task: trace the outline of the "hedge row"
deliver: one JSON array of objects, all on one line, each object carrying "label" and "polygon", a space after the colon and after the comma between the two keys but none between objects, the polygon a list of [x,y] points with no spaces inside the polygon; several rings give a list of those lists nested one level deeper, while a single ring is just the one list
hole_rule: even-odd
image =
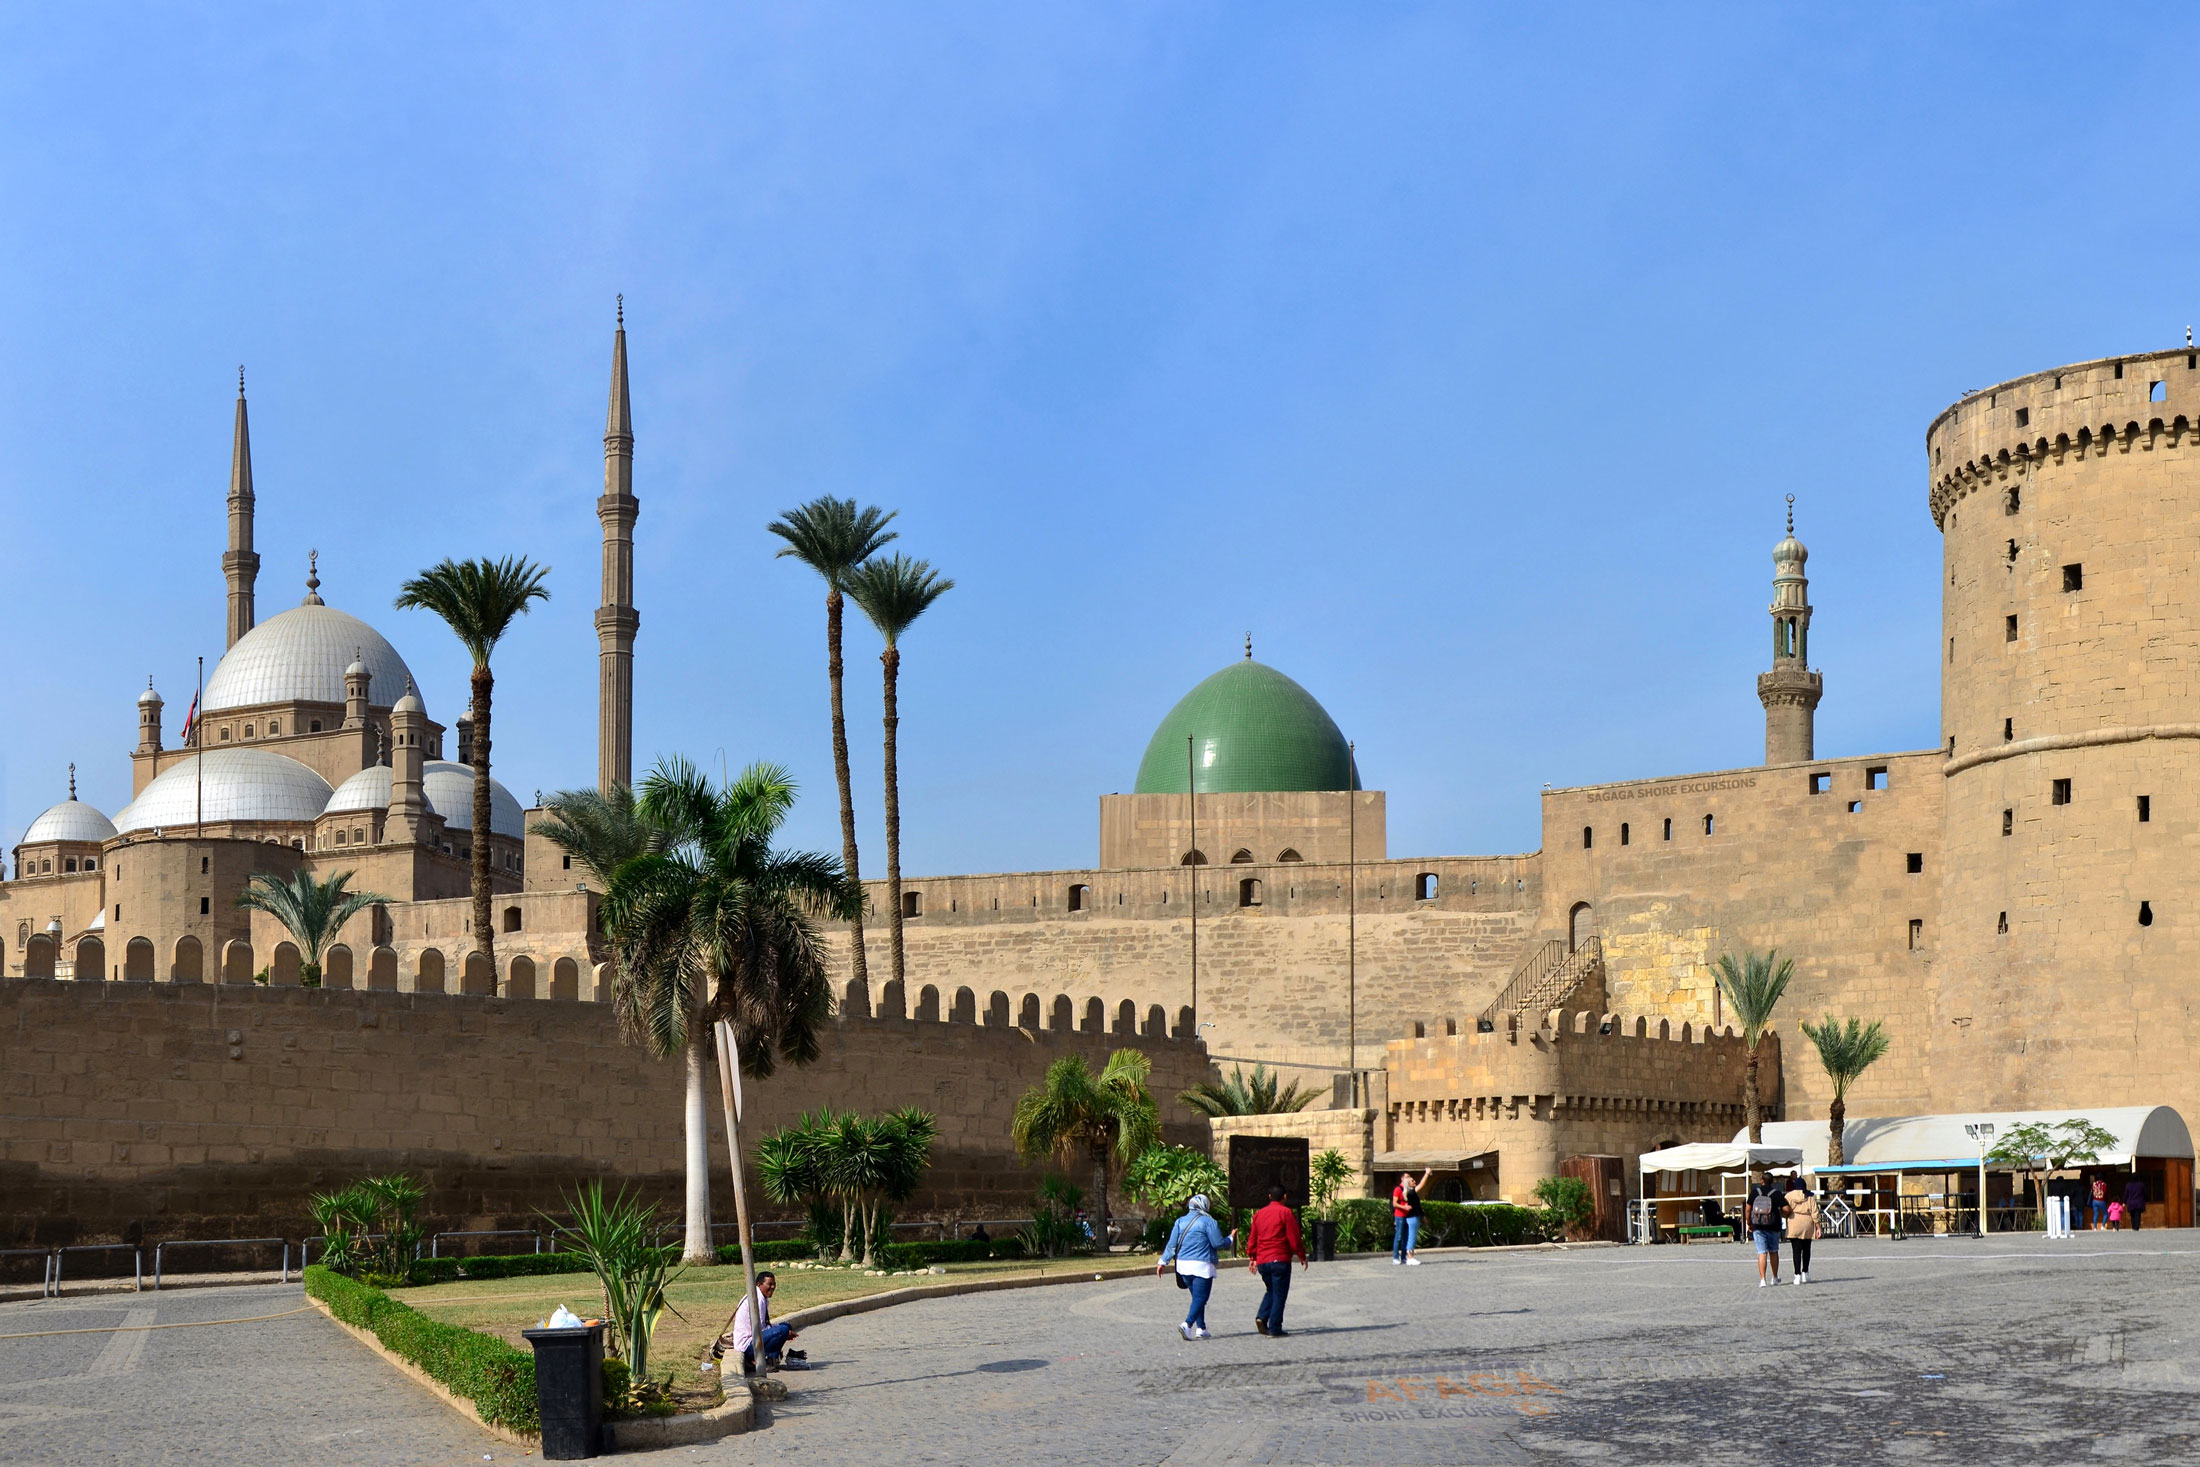
[{"label": "hedge row", "polygon": [[[1544,1240],[1547,1234],[1543,1217],[1539,1210],[1507,1204],[1479,1204],[1471,1206],[1439,1201],[1424,1201],[1419,1243],[1430,1247],[1516,1245]],[[1341,1252],[1387,1251],[1392,1244],[1393,1228],[1391,1205],[1387,1199],[1344,1199],[1337,1204],[1338,1247]]]},{"label": "hedge row", "polygon": [[303,1271],[305,1293],[327,1304],[335,1318],[373,1334],[387,1350],[415,1366],[460,1397],[472,1401],[485,1421],[516,1431],[540,1430],[533,1355],[496,1338],[432,1319],[371,1286],[314,1264]]}]

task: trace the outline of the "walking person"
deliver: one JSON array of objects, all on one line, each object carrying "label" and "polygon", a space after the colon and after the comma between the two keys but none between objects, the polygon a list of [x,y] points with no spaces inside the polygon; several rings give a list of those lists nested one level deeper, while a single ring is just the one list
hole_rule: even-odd
[{"label": "walking person", "polygon": [[1234,1235],[1225,1235],[1209,1213],[1209,1199],[1203,1195],[1195,1195],[1189,1199],[1187,1212],[1174,1223],[1156,1272],[1158,1277],[1173,1260],[1179,1287],[1190,1291],[1189,1310],[1178,1331],[1187,1340],[1212,1338],[1206,1322],[1205,1312],[1215,1278],[1218,1255],[1232,1244]]},{"label": "walking person", "polygon": [[2096,1175],[2091,1180],[2090,1190],[2091,1204],[2091,1230],[2105,1230],[2108,1205],[2108,1184],[2106,1178]]},{"label": "walking person", "polygon": [[1426,1186],[1433,1167],[1425,1168],[1417,1183],[1407,1174],[1402,1172],[1392,1194],[1394,1224],[1393,1265],[1420,1265],[1415,1253],[1423,1213],[1421,1192]]},{"label": "walking person", "polygon": [[1779,1183],[1768,1175],[1763,1181],[1753,1183],[1747,1210],[1747,1219],[1756,1255],[1760,1288],[1779,1283],[1779,1259],[1783,1217],[1788,1207]]},{"label": "walking person", "polygon": [[1791,1250],[1795,1285],[1808,1283],[1813,1242],[1821,1236],[1821,1219],[1818,1200],[1802,1187],[1799,1173],[1785,1197],[1788,1213],[1787,1233]]},{"label": "walking person", "polygon": [[1280,1338],[1288,1334],[1283,1327],[1285,1306],[1289,1291],[1291,1262],[1295,1257],[1302,1268],[1310,1266],[1296,1216],[1283,1200],[1284,1189],[1274,1184],[1268,1190],[1269,1203],[1256,1212],[1248,1228],[1247,1254],[1249,1271],[1257,1273],[1266,1287],[1255,1321],[1256,1330],[1263,1335]]},{"label": "walking person", "polygon": [[2141,1230],[2143,1213],[2147,1202],[2145,1182],[2134,1172],[2125,1185],[2123,1195],[2123,1209],[2132,1231]]}]

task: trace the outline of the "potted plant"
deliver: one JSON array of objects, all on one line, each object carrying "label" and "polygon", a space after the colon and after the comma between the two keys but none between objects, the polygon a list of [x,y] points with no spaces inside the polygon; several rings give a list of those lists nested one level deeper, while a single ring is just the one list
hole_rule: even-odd
[{"label": "potted plant", "polygon": [[1333,1261],[1335,1257],[1338,1226],[1335,1216],[1336,1201],[1343,1184],[1354,1175],[1354,1169],[1338,1149],[1331,1147],[1315,1155],[1309,1163],[1309,1190],[1316,1215],[1312,1225],[1312,1258],[1319,1261]]}]

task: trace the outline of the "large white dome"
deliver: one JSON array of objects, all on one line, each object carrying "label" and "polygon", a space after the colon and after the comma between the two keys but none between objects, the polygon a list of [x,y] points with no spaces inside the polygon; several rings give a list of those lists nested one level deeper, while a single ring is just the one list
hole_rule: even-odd
[{"label": "large white dome", "polygon": [[289,701],[307,701],[341,705],[345,700],[344,671],[355,660],[362,661],[370,673],[369,704],[389,708],[401,697],[412,675],[394,647],[368,624],[347,613],[314,601],[293,608],[257,625],[227,651],[207,681],[202,706],[204,713]]},{"label": "large white dome", "polygon": [[[473,774],[470,766],[450,761],[426,761],[424,767],[424,790],[430,810],[444,818],[446,830],[471,830]],[[393,770],[388,766],[371,766],[347,778],[333,793],[325,809],[331,812],[387,809],[393,793]],[[493,775],[490,781],[493,832],[516,839],[524,839],[524,809],[515,798]]]},{"label": "large white dome", "polygon": [[21,844],[51,842],[97,842],[106,840],[117,834],[115,825],[93,807],[73,799],[51,806],[34,820],[22,838]]},{"label": "large white dome", "polygon": [[[201,818],[208,822],[312,821],[327,807],[332,791],[325,779],[302,763],[264,749],[216,749],[174,764],[157,776],[133,802],[116,814],[114,825],[119,832],[186,826]],[[204,760],[203,806],[198,764]]]}]

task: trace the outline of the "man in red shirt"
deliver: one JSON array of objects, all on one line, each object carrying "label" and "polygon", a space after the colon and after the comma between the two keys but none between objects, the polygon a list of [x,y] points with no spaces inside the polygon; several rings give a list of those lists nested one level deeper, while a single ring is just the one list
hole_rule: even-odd
[{"label": "man in red shirt", "polygon": [[1295,1257],[1302,1267],[1310,1266],[1296,1216],[1283,1200],[1284,1188],[1272,1185],[1268,1190],[1269,1202],[1255,1213],[1248,1229],[1248,1268],[1262,1278],[1266,1290],[1256,1316],[1256,1328],[1262,1335],[1285,1338],[1284,1311],[1289,1289],[1291,1260]]}]

